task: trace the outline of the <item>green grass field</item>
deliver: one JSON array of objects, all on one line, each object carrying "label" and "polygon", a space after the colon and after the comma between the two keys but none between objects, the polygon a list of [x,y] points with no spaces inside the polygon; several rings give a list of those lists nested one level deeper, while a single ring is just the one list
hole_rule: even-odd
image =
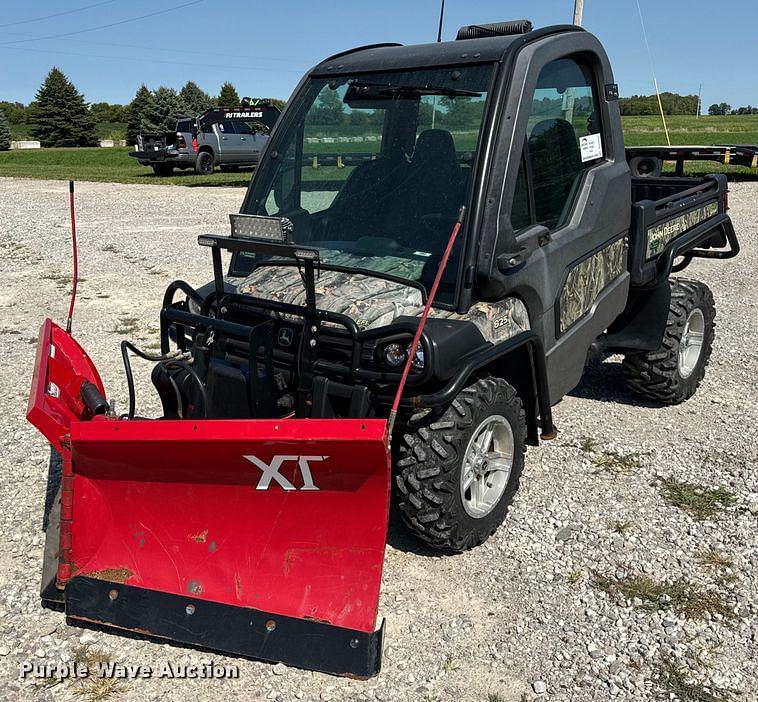
[{"label": "green grass field", "polygon": [[[83,148],[79,149],[50,149],[0,152],[0,176],[30,178],[151,184],[171,184],[192,186],[211,185],[245,187],[251,178],[251,168],[232,173],[215,172],[212,176],[199,176],[190,171],[178,172],[172,177],[156,177],[148,167],[143,167],[127,155],[129,148]],[[688,117],[676,116],[667,118],[669,133],[673,144],[708,144],[729,143],[758,144],[758,116]],[[657,145],[666,143],[664,130],[659,117],[649,116],[623,117],[626,144],[631,145]],[[758,178],[755,170],[708,162],[687,163],[687,173],[726,172],[738,178]],[[350,170],[327,167],[310,172],[308,168],[304,175],[310,180],[343,178]],[[309,146],[309,150],[337,153],[339,144]],[[345,151],[354,150],[358,144],[345,144]],[[673,164],[668,164],[668,168],[673,169]]]},{"label": "green grass field", "polygon": [[[727,143],[758,144],[758,115],[745,115],[743,116],[705,116],[701,117],[687,116],[669,116],[666,121],[672,144],[712,144]],[[666,138],[660,116],[627,116],[622,118],[626,144],[630,146],[651,145],[666,145]]]},{"label": "green grass field", "polygon": [[128,156],[130,148],[65,148],[61,149],[15,150],[0,153],[0,176],[43,179],[152,184],[176,184],[193,186],[208,185],[246,185],[250,179],[251,169],[231,173],[216,172],[211,176],[200,176],[191,171],[177,171],[175,175],[170,177],[155,176],[151,168],[141,166],[136,160]]},{"label": "green grass field", "polygon": [[[731,116],[669,116],[666,121],[671,143],[681,145],[736,144],[758,144],[758,116],[751,115]],[[666,145],[666,136],[660,116],[627,116],[622,118],[626,145],[631,146],[654,145]],[[686,163],[686,172],[690,174],[724,172],[741,179],[748,177],[758,179],[758,171],[745,167],[726,166],[720,163],[700,161]],[[664,169],[673,171],[674,165],[667,162]]]}]

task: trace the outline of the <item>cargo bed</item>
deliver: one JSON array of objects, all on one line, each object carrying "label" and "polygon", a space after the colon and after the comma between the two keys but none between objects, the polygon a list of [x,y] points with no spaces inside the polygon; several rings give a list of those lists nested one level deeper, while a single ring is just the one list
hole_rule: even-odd
[{"label": "cargo bed", "polygon": [[679,271],[695,257],[730,258],[738,253],[739,247],[728,212],[727,180],[724,174],[716,174],[701,178],[669,177],[655,179],[644,177],[632,179],[632,216],[630,236],[629,265],[632,286],[655,286],[668,273],[675,258],[683,257],[683,261],[673,268]]}]

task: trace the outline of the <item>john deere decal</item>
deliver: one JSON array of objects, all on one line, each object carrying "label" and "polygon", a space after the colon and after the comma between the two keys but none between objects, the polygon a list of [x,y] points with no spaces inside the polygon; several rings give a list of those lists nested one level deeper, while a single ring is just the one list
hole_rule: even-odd
[{"label": "john deere decal", "polygon": [[715,200],[699,207],[677,216],[648,229],[647,259],[654,257],[673,239],[704,221],[718,214],[718,204]]}]

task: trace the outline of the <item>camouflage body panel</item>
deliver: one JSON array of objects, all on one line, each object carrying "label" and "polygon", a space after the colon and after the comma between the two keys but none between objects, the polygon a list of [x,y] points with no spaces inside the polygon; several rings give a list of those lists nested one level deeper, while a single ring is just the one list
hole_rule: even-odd
[{"label": "camouflage body panel", "polygon": [[699,207],[667,220],[647,229],[647,243],[646,260],[650,259],[662,251],[670,241],[708,219],[718,214],[718,202],[714,200]]},{"label": "camouflage body panel", "polygon": [[[315,280],[316,304],[319,309],[344,314],[352,318],[362,330],[388,325],[399,316],[420,317],[424,307],[421,292],[415,287],[361,273],[322,270]],[[496,302],[480,302],[473,305],[466,314],[458,314],[452,311],[432,309],[430,316],[435,318],[468,321],[476,325],[486,340],[494,343],[503,341],[531,327],[524,302],[517,298],[507,298]],[[276,266],[260,266],[236,286],[239,293],[300,306],[305,305],[305,288],[296,267]]]},{"label": "camouflage body panel", "polygon": [[474,323],[488,342],[499,343],[531,328],[528,314],[525,304],[521,299],[514,297],[508,297],[500,301],[494,302],[478,302],[471,306],[466,314],[462,315],[444,310],[434,310],[433,317],[462,320]]},{"label": "camouflage body panel", "polygon": [[576,265],[570,270],[560,296],[559,308],[560,314],[560,333],[564,332],[588,312],[603,289],[622,274],[626,266],[626,243],[624,238],[617,240]]},{"label": "camouflage body panel", "polygon": [[[389,324],[395,317],[405,315],[413,316],[423,307],[421,291],[416,288],[401,283],[362,274],[322,270],[315,280],[316,306],[322,310],[344,314],[354,319],[360,328],[371,328]],[[261,298],[301,306],[305,306],[305,289],[297,267],[273,265],[257,267],[238,287],[238,292]]]}]

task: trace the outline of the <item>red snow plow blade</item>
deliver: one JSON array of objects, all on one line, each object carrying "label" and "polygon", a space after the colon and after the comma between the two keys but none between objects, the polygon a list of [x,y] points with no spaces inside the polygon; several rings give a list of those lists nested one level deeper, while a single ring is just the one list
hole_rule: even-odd
[{"label": "red snow plow blade", "polygon": [[28,417],[64,456],[56,585],[69,617],[195,645],[337,674],[368,678],[380,669],[382,630],[375,627],[388,517],[390,472],[385,419],[196,420],[122,420],[91,412],[81,397],[83,379],[103,390],[94,367],[74,339],[48,320],[42,327]]}]

